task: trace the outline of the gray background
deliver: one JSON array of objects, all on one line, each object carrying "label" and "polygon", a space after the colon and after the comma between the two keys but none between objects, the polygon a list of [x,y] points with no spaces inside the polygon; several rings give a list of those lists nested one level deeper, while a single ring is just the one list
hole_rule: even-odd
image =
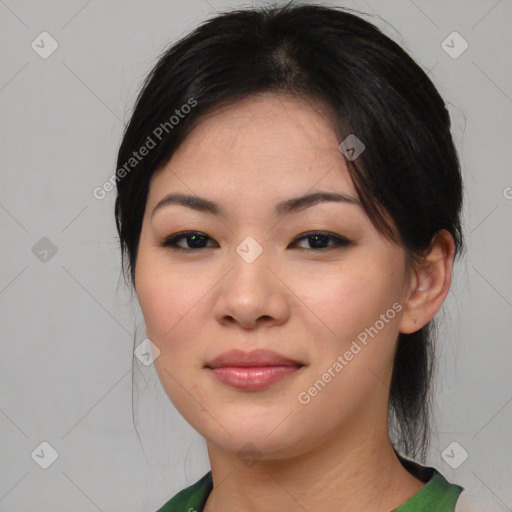
[{"label": "gray background", "polygon": [[[132,424],[131,373],[133,346],[145,338],[136,300],[122,284],[113,214],[114,191],[99,201],[91,193],[114,172],[116,152],[138,88],[160,52],[217,10],[252,4],[207,0],[134,2],[83,0],[43,2],[24,0],[0,0],[0,100],[1,122],[0,224],[1,228],[0,303],[2,334],[0,405],[1,449],[0,510],[13,512],[46,511],[154,511],[182,487],[193,483],[209,469],[204,442],[175,411],[159,384],[153,366],[144,366],[135,359],[137,432]],[[437,430],[433,435],[429,462],[452,481],[464,485],[481,510],[512,510],[512,381],[510,377],[512,314],[512,182],[511,161],[512,75],[510,65],[512,2],[508,0],[462,1],[376,0],[336,2],[381,17],[369,18],[406,49],[429,74],[450,107],[466,185],[465,227],[468,255],[456,264],[454,284],[439,318],[444,321],[439,344],[440,365],[437,386]],[[454,440],[470,455],[457,469],[452,469],[440,454]],[[448,55],[440,44],[455,30],[470,44],[457,59]],[[41,42],[40,33],[47,31],[60,46],[45,60],[31,46],[32,41],[50,49],[48,38]],[[42,442],[49,442],[59,457],[45,470],[38,464],[52,455]],[[46,236],[58,251],[52,251]]]}]

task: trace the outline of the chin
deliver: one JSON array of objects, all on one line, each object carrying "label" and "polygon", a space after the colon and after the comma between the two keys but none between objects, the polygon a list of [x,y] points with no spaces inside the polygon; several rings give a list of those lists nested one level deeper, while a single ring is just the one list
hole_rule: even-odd
[{"label": "chin", "polygon": [[239,416],[223,420],[216,418],[223,425],[228,425],[227,432],[212,420],[205,429],[204,421],[199,428],[193,427],[205,438],[207,442],[218,447],[223,451],[232,453],[242,460],[246,457],[265,460],[280,460],[300,455],[306,451],[313,441],[307,434],[297,429],[298,425],[290,423],[286,425],[283,422],[283,414],[279,418],[269,417],[262,420],[261,416],[253,422],[242,422]]},{"label": "chin", "polygon": [[249,460],[248,467],[251,461],[264,460],[281,460],[290,458],[299,455],[303,453],[305,444],[299,439],[283,439],[279,437],[271,438],[261,434],[252,436],[245,433],[240,433],[240,435],[234,435],[233,438],[225,437],[222,439],[206,439],[226,451],[234,454],[243,462],[248,459]]}]

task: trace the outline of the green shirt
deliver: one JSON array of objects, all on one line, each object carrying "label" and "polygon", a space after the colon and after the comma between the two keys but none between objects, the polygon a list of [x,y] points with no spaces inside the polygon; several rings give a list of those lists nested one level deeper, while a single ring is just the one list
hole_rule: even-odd
[{"label": "green shirt", "polygon": [[[449,483],[435,468],[421,467],[421,475],[427,475],[426,484],[411,498],[391,512],[454,512],[456,502],[463,488],[457,485]],[[177,494],[156,512],[202,512],[208,497],[213,487],[212,475],[210,471],[194,484],[186,488]]]}]

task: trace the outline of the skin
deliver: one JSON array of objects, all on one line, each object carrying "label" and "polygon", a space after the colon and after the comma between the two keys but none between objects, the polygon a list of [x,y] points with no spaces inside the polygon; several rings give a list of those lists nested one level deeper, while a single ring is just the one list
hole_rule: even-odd
[{"label": "skin", "polygon": [[[265,92],[218,109],[198,123],[167,164],[153,175],[148,194],[135,270],[136,290],[145,320],[147,337],[161,350],[154,363],[164,389],[179,412],[206,440],[214,484],[205,511],[283,511],[323,510],[387,512],[405,502],[425,485],[404,469],[392,450],[387,431],[388,398],[394,351],[399,332],[412,333],[427,323],[439,310],[449,290],[454,249],[453,239],[447,231],[440,231],[429,254],[414,268],[408,267],[404,248],[386,240],[375,228],[359,204],[324,202],[294,213],[277,216],[273,207],[280,201],[312,191],[339,192],[357,199],[332,123],[319,103]],[[304,368],[262,392],[239,391],[221,383],[203,366],[215,356],[232,348],[268,348],[303,362]],[[374,325],[397,302],[401,309],[325,387],[304,406],[296,397],[311,387],[366,328]],[[223,215],[195,211],[180,205],[169,205],[152,212],[160,200],[171,192],[205,197],[226,209]],[[165,237],[187,229],[208,235],[200,249],[186,253],[160,246]],[[331,238],[323,239],[323,251],[301,235],[320,230],[351,240],[348,246],[335,247]],[[235,250],[248,235],[255,239],[264,252],[249,264]],[[252,466],[237,456],[248,441],[256,447],[260,459]],[[177,243],[185,248],[194,246],[184,237]]]}]

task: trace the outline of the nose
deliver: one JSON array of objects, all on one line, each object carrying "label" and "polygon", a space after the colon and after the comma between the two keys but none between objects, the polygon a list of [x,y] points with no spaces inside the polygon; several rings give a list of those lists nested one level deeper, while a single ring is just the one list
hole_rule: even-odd
[{"label": "nose", "polygon": [[273,325],[280,325],[288,320],[290,311],[291,292],[279,277],[268,255],[270,251],[264,251],[254,261],[248,260],[234,251],[231,269],[220,284],[214,307],[214,315],[217,321],[225,326],[236,325],[244,329],[256,329],[260,324],[269,327]]}]

